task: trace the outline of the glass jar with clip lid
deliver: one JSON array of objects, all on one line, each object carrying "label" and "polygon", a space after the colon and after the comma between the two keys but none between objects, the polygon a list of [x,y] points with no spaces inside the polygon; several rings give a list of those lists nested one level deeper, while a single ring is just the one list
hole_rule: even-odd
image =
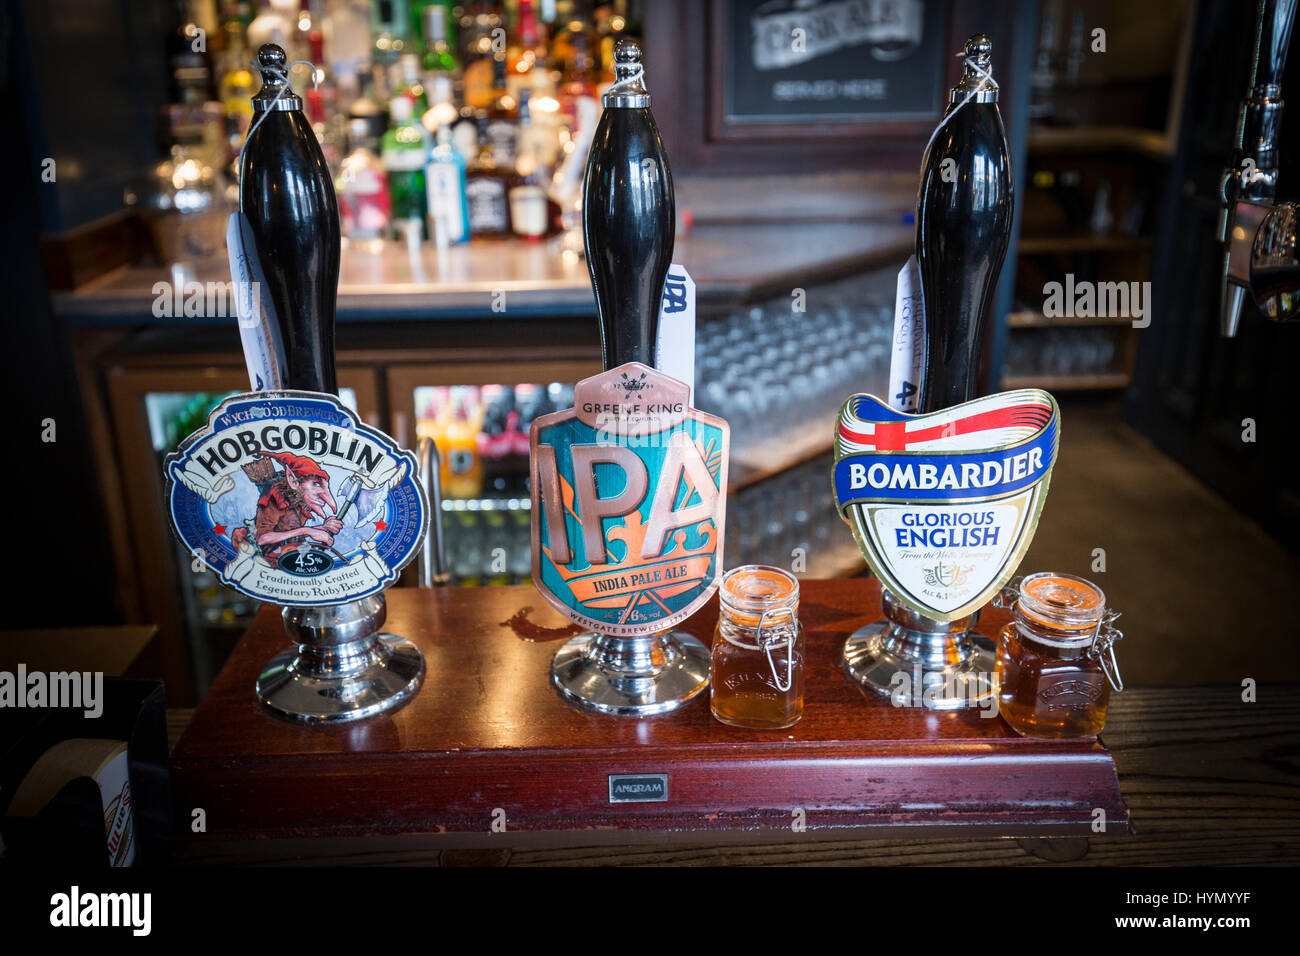
[{"label": "glass jar with clip lid", "polygon": [[793,726],[802,716],[804,685],[804,652],[803,629],[798,619],[799,583],[792,575],[776,567],[749,565],[725,573],[719,590],[720,610],[712,647],[711,708],[716,719],[729,725],[755,729],[779,729]]},{"label": "glass jar with clip lid", "polygon": [[1113,644],[1124,635],[1112,625],[1120,612],[1107,608],[1105,595],[1097,585],[1073,575],[1043,572],[1013,579],[994,600],[995,606],[1012,609],[1014,619],[1003,628],[997,639],[996,679],[1000,715],[1021,735],[1058,738],[1091,736],[1100,732],[1105,723],[1110,689],[1123,691]]}]

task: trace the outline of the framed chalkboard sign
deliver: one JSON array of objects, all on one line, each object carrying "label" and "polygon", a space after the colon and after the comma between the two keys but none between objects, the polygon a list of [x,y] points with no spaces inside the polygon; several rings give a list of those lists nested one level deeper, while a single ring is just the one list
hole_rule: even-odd
[{"label": "framed chalkboard sign", "polygon": [[941,115],[950,48],[948,0],[714,0],[712,72],[715,95],[710,133],[717,139],[761,139],[788,135],[793,127],[801,127],[804,135],[826,137],[860,136],[866,129],[887,125],[900,134],[935,123]]},{"label": "framed chalkboard sign", "polygon": [[987,33],[994,45],[994,74],[1001,86],[1000,103],[1004,116],[1013,116],[1027,80],[1036,41],[1036,0],[663,0],[645,4],[643,17],[646,69],[656,115],[676,173],[709,175],[810,173],[832,170],[917,171],[927,142],[947,105],[947,92],[959,79],[963,61],[957,56],[970,34]]}]

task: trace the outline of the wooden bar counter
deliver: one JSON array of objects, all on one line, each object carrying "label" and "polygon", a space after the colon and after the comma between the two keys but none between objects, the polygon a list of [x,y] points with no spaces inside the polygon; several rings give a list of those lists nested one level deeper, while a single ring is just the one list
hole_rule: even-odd
[{"label": "wooden bar counter", "polygon": [[[999,717],[894,708],[887,700],[866,697],[840,670],[839,654],[847,634],[881,616],[877,581],[804,580],[800,613],[807,631],[807,704],[802,722],[787,730],[762,733],[723,726],[711,717],[707,691],[674,714],[639,720],[585,714],[562,703],[550,685],[549,664],[560,639],[573,633],[531,587],[390,589],[386,630],[411,638],[425,654],[428,673],[417,698],[395,714],[343,727],[302,727],[280,721],[259,709],[252,690],[258,670],[287,643],[276,608],[264,607],[178,742],[172,764],[180,855],[203,858],[248,841],[416,835],[450,846],[544,846],[684,840],[778,842],[797,832],[812,838],[1094,835],[1098,807],[1105,813],[1106,835],[1126,833],[1129,819],[1110,754],[1098,739],[1048,741],[1019,738]],[[609,803],[610,774],[667,773],[668,800],[654,803]],[[716,598],[682,628],[709,642],[717,613]],[[978,631],[989,636],[1006,620],[1005,612],[989,607]],[[205,832],[190,832],[195,807],[204,810]]]}]

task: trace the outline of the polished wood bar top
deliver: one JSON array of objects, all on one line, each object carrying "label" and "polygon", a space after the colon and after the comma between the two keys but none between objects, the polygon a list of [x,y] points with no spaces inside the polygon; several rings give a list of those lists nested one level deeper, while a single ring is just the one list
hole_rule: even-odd
[{"label": "polished wood bar top", "polygon": [[[1096,738],[1056,741],[1020,738],[992,711],[934,712],[893,707],[886,699],[867,696],[841,672],[840,655],[846,636],[881,616],[877,581],[804,580],[799,613],[807,633],[804,719],[790,729],[768,732],[727,727],[711,717],[707,690],[675,713],[640,720],[590,714],[562,703],[550,683],[550,663],[561,639],[575,632],[529,587],[389,590],[387,630],[413,640],[426,657],[427,675],[418,696],[396,713],[341,727],[305,727],[278,720],[259,708],[252,689],[259,670],[287,644],[276,608],[263,608],[201,705],[172,754],[178,819],[189,819],[188,807],[204,806],[211,824],[229,837],[422,833],[482,836],[496,807],[509,815],[512,840],[529,832],[787,830],[793,807],[807,813],[807,827],[833,832],[964,827],[1001,834],[1086,832],[1095,807],[1105,807],[1115,833],[1128,824],[1110,755]],[[608,805],[609,774],[668,772],[670,802]],[[686,622],[683,629],[710,643],[717,599]],[[979,630],[993,634],[1006,613],[989,607]]]},{"label": "polished wood bar top", "polygon": [[[743,834],[687,834],[651,845],[627,839],[598,839],[600,833],[559,847],[505,845],[448,849],[443,838],[411,835],[324,839],[317,837],[262,840],[258,844],[193,846],[187,858],[192,863],[254,862],[276,866],[309,860],[318,865],[585,866],[1010,866],[1295,866],[1300,860],[1300,779],[1293,754],[1300,753],[1300,685],[1260,685],[1256,701],[1244,702],[1238,684],[1212,686],[1132,687],[1112,698],[1104,738],[1114,757],[1135,832],[1122,839],[1073,836],[1010,839],[981,837],[960,830],[946,836],[920,833],[865,839],[806,831],[759,841],[745,840]],[[169,712],[169,739],[176,741],[193,714],[189,710]]]},{"label": "polished wood bar top", "polygon": [[[400,314],[428,317],[442,313],[509,314],[523,309],[594,313],[594,300],[584,259],[560,252],[558,241],[478,240],[442,250],[424,242],[413,253],[402,243],[386,240],[377,252],[345,243],[342,256],[338,303],[339,319]],[[673,259],[690,270],[701,306],[738,302],[878,265],[901,263],[912,249],[913,227],[895,222],[716,225],[701,227],[677,241]],[[156,283],[229,282],[230,274],[224,254],[196,260],[190,268],[175,273],[160,266],[136,265],[116,269],[72,291],[53,293],[54,311],[69,318],[196,322],[196,317],[154,318],[153,309]]]},{"label": "polished wood bar top", "polygon": [[[550,662],[563,638],[578,632],[530,586],[428,589],[400,588],[387,591],[388,619],[385,630],[415,641],[425,655],[428,676],[418,697],[394,715],[341,728],[298,727],[262,712],[251,691],[261,665],[288,645],[277,608],[264,607],[195,715],[173,756],[182,760],[195,753],[212,758],[248,754],[251,741],[260,755],[364,753],[449,753],[466,749],[602,749],[686,745],[725,748],[744,743],[775,751],[836,740],[869,740],[904,750],[915,741],[950,740],[976,752],[991,739],[1035,748],[1041,742],[1022,739],[997,716],[981,716],[979,711],[940,713],[892,706],[885,699],[867,698],[839,669],[843,639],[859,627],[881,617],[878,581],[860,579],[803,581],[799,612],[807,640],[805,712],[802,721],[783,731],[749,730],[722,725],[711,716],[707,691],[676,712],[648,719],[622,719],[587,713],[565,704],[550,685]],[[716,598],[679,627],[710,645],[718,610]],[[1006,620],[1005,611],[989,606],[978,631],[990,635]],[[1067,745],[1090,749],[1092,741]]]}]

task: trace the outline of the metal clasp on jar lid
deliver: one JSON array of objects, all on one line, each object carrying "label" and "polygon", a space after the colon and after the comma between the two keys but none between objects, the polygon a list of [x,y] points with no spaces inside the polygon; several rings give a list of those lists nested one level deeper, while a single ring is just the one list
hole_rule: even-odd
[{"label": "metal clasp on jar lid", "polygon": [[[756,637],[758,645],[763,649],[778,690],[784,693],[788,691],[792,685],[793,679],[795,649],[794,644],[797,633],[797,621],[793,609],[786,607],[779,607],[763,611],[760,617]],[[786,674],[784,684],[772,655],[772,649],[783,645],[788,646]],[[765,629],[774,626],[779,623],[795,624],[796,632],[784,637],[765,635]],[[774,621],[769,624],[769,617],[783,614],[784,618],[779,621]]]},{"label": "metal clasp on jar lid", "polygon": [[1113,644],[1124,637],[1123,632],[1113,626],[1113,623],[1122,613],[1109,608],[1105,613],[1093,642],[1087,652],[1087,657],[1099,663],[1111,686],[1117,693],[1124,690]]},{"label": "metal clasp on jar lid", "polygon": [[993,597],[990,603],[995,607],[1009,610],[1013,609],[1018,600],[1020,585],[1024,578],[1024,575],[1017,575],[1008,580],[1004,586]]}]

